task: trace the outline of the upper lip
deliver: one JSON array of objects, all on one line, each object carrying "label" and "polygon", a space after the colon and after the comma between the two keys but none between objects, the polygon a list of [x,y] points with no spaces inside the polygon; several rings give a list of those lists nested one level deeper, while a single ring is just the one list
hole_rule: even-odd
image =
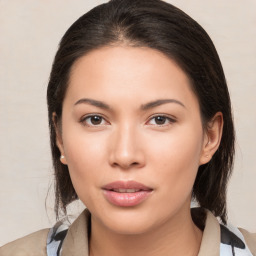
[{"label": "upper lip", "polygon": [[141,183],[134,181],[115,181],[103,186],[102,189],[108,190],[121,189],[135,189],[139,190],[148,191],[153,190],[153,189]]}]

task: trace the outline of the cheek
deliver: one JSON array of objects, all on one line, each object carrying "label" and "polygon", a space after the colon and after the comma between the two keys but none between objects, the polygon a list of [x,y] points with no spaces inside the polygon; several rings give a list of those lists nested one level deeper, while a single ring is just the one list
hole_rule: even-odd
[{"label": "cheek", "polygon": [[151,152],[149,152],[150,156],[155,156],[156,161],[161,162],[161,158],[163,160],[162,163],[168,165],[175,167],[175,165],[186,165],[191,166],[192,163],[195,163],[198,167],[200,155],[202,147],[202,129],[194,127],[194,128],[189,125],[186,126],[180,127],[174,129],[168,134],[158,134],[151,136],[147,143],[147,148],[149,148]]},{"label": "cheek", "polygon": [[93,186],[100,186],[101,182],[107,174],[106,170],[104,167],[104,162],[106,165],[106,141],[99,133],[97,136],[84,133],[81,128],[81,131],[77,130],[74,133],[67,129],[67,133],[63,132],[63,140],[65,153],[70,174],[73,185],[78,195],[81,194],[86,195],[85,191],[87,191]]},{"label": "cheek", "polygon": [[154,168],[159,174],[158,178],[163,185],[166,184],[165,189],[169,195],[170,191],[180,193],[184,190],[184,194],[185,193],[191,192],[196,175],[198,170],[202,144],[202,130],[198,127],[185,126],[181,128],[183,129],[178,129],[172,133],[168,136],[163,136],[162,138],[158,136],[153,137],[155,140],[151,139],[151,144],[155,146],[151,147],[151,151],[148,157],[151,158],[151,163],[155,164]]}]

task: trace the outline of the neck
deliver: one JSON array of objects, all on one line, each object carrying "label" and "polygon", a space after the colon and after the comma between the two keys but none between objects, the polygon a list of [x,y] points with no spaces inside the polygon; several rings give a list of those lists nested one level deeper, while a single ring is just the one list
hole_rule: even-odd
[{"label": "neck", "polygon": [[90,256],[100,256],[104,255],[121,256],[138,256],[142,255],[153,256],[159,256],[174,255],[179,256],[183,255],[190,256],[194,256],[198,255],[202,237],[202,231],[198,229],[192,220],[189,209],[187,214],[178,214],[167,222],[163,223],[160,227],[149,230],[143,234],[129,235],[118,234],[100,224],[92,218],[90,245]]}]

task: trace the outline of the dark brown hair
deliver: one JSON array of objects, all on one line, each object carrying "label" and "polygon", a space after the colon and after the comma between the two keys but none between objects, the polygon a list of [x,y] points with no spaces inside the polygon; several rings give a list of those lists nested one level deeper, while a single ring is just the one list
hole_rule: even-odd
[{"label": "dark brown hair", "polygon": [[48,109],[52,155],[56,181],[55,188],[56,199],[55,204],[55,210],[58,217],[61,210],[65,215],[67,205],[78,198],[70,178],[67,166],[59,162],[60,152],[56,144],[56,134],[52,116],[55,111],[57,118],[57,122],[61,127],[62,105],[69,82],[70,70],[76,61],[90,51],[108,45],[128,45],[132,47],[148,47],[158,50],[176,62],[190,78],[191,86],[199,101],[203,127],[207,130],[206,125],[217,112],[222,112],[224,120],[223,134],[220,146],[210,162],[199,167],[193,190],[193,196],[198,202],[200,206],[210,210],[215,216],[219,216],[225,224],[226,220],[226,194],[227,182],[232,170],[234,151],[234,142],[235,138],[229,93],[221,63],[215,48],[209,36],[199,24],[181,10],[161,0],[111,0],[92,9],[77,20],[67,31],[61,40],[53,64],[47,91]]}]

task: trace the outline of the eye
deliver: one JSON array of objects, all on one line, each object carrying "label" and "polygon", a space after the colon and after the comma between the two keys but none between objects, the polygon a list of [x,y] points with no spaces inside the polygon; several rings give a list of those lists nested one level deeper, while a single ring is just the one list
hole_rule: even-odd
[{"label": "eye", "polygon": [[149,120],[148,124],[149,123],[151,125],[164,126],[175,122],[175,120],[174,119],[164,115],[157,115],[153,117]]},{"label": "eye", "polygon": [[81,119],[81,123],[82,123],[87,126],[95,126],[106,125],[107,123],[106,121],[102,116],[98,115],[90,115],[86,116]]}]

